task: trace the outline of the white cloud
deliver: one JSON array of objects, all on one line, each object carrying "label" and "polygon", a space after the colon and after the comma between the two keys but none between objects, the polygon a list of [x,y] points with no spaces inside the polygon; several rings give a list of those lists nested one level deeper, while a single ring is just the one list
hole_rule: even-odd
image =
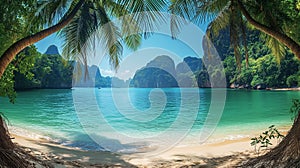
[{"label": "white cloud", "polygon": [[121,67],[120,70],[119,69],[115,75],[117,77],[121,79],[126,80],[130,78],[132,78],[135,73],[135,71],[131,72],[131,71],[127,69],[128,70],[121,70]]},{"label": "white cloud", "polygon": [[112,70],[102,69],[100,68],[101,75],[105,77],[108,76],[112,77],[115,76],[115,72]]},{"label": "white cloud", "polygon": [[135,72],[136,71],[132,72],[130,70],[126,70],[122,71],[118,70],[117,72],[113,71],[115,70],[103,69],[100,68],[101,75],[104,77],[108,76],[111,77],[118,77],[120,79],[126,80],[133,77],[133,76]]}]

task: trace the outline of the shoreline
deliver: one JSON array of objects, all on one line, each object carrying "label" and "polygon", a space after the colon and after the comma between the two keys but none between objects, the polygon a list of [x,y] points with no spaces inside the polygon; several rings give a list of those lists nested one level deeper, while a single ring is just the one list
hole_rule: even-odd
[{"label": "shoreline", "polygon": [[[16,91],[20,91],[21,92],[25,91],[42,90],[73,90],[77,88],[82,89],[82,88],[85,89],[85,88],[90,89],[99,89],[99,88],[99,87],[69,87],[65,88],[30,88],[16,89]],[[245,88],[232,87],[228,86],[230,87],[224,87],[224,89],[231,89],[236,90],[234,89],[241,90],[270,90],[277,91],[275,90],[282,91],[300,91],[300,87],[282,88],[267,88],[263,89]],[[208,89],[215,89],[217,88],[208,87],[186,87],[187,88],[191,88]],[[121,88],[119,87],[103,87],[105,88],[100,88],[101,89],[106,89],[106,88],[110,89],[111,88]],[[137,87],[120,87],[123,88],[139,88]],[[180,87],[169,87],[172,88],[182,88]],[[181,87],[184,88],[186,88],[185,87]],[[150,86],[149,88],[151,88]],[[152,89],[154,89],[153,87]]]},{"label": "shoreline", "polygon": [[300,91],[300,87],[295,87],[297,88],[272,88],[269,90],[282,91]]},{"label": "shoreline", "polygon": [[[192,165],[226,167],[230,167],[240,163],[250,158],[257,156],[254,151],[254,147],[250,145],[250,138],[246,137],[230,140],[225,140],[220,142],[201,144],[195,144],[183,146],[176,146],[169,150],[154,157],[143,157],[145,156],[138,153],[124,154],[116,154],[111,152],[97,151],[86,151],[57,144],[46,139],[35,139],[14,134],[10,135],[14,137],[13,142],[16,143],[31,154],[55,167],[67,166],[92,167],[102,166],[113,167],[178,167]],[[287,133],[286,127],[279,128],[283,134]],[[38,165],[35,161],[34,163]]]},{"label": "shoreline", "polygon": [[237,88],[229,87],[226,89],[237,90],[251,90],[249,91],[253,90],[257,90],[264,91],[264,90],[271,91],[300,91],[300,87],[286,88],[266,88],[262,89],[246,88]]}]

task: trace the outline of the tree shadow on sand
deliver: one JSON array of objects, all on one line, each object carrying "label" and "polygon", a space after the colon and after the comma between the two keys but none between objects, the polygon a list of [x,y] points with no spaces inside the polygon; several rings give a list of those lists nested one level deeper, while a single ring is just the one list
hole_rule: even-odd
[{"label": "tree shadow on sand", "polygon": [[162,168],[167,167],[191,168],[208,168],[229,167],[241,167],[242,164],[246,161],[250,159],[252,155],[249,153],[234,153],[234,154],[226,156],[218,157],[205,157],[189,155],[175,155],[176,159],[170,160],[158,160],[152,165],[150,167]]},{"label": "tree shadow on sand", "polygon": [[[30,140],[30,143],[40,146],[36,148],[32,147],[30,148],[22,147],[28,154],[27,159],[38,167],[127,167],[137,167],[123,160],[120,154],[118,154],[106,151],[89,151],[81,149],[75,149],[72,144],[65,146],[47,141],[36,141]],[[117,145],[121,146],[122,145],[118,140],[110,139],[106,139],[106,141],[111,141],[111,143]],[[84,139],[90,138],[86,135],[77,134],[79,136]],[[134,148],[137,146],[131,145],[124,146],[130,148]],[[98,145],[96,143],[92,145]]]}]

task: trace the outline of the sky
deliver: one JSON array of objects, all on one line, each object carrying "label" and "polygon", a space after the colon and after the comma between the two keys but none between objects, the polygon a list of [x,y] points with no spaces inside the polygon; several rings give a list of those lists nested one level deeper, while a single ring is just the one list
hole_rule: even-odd
[{"label": "sky", "polygon": [[[120,78],[126,80],[133,77],[135,71],[145,66],[145,65],[156,57],[162,55],[167,55],[171,57],[174,61],[175,65],[182,61],[184,57],[190,56],[197,57],[203,57],[202,44],[202,39],[205,31],[207,27],[207,24],[197,26],[191,23],[182,27],[181,31],[176,40],[171,38],[170,25],[166,24],[161,26],[155,31],[153,35],[146,39],[143,39],[141,46],[135,51],[133,51],[124,47],[120,65],[117,71],[111,68],[108,59],[107,54],[103,53],[100,44],[96,51],[91,51],[88,53],[94,53],[90,55],[89,65],[98,65],[102,76],[115,76]],[[39,52],[45,53],[47,49],[50,45],[56,45],[58,48],[61,55],[62,52],[63,40],[59,38],[56,34],[54,34],[46,38],[35,44]]]}]

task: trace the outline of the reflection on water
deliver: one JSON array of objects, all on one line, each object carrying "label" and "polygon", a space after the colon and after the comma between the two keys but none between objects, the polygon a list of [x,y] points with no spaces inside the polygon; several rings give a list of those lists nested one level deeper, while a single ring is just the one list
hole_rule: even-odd
[{"label": "reflection on water", "polygon": [[[104,88],[93,90],[96,96],[97,105],[100,111],[109,124],[117,131],[134,136],[148,136],[161,133],[173,126],[176,132],[184,131],[187,124],[194,124],[190,134],[192,135],[201,130],[211,104],[211,89],[183,89],[177,88],[155,89],[141,88],[117,89]],[[78,147],[91,150],[103,150],[98,146],[88,137],[84,131],[75,111],[73,102],[72,93],[80,90],[82,92],[81,97],[84,102],[85,109],[84,113],[85,117],[90,119],[89,127],[93,127],[98,120],[94,117],[90,107],[89,95],[84,94],[84,89],[74,90],[36,90],[23,92],[19,92],[15,105],[9,104],[6,99],[1,99],[0,104],[0,110],[9,118],[12,125],[18,128],[22,128],[34,133],[41,134],[66,145]],[[292,98],[300,98],[300,92],[286,91],[258,91],[228,90],[227,92],[225,108],[216,133],[222,136],[229,136],[246,135],[249,130],[256,130],[268,127],[269,125],[274,124],[278,126],[291,124],[289,110]],[[196,110],[198,112],[196,118],[191,122],[191,113]],[[174,121],[180,121],[178,125],[173,125]],[[114,142],[108,138],[107,143]]]}]

